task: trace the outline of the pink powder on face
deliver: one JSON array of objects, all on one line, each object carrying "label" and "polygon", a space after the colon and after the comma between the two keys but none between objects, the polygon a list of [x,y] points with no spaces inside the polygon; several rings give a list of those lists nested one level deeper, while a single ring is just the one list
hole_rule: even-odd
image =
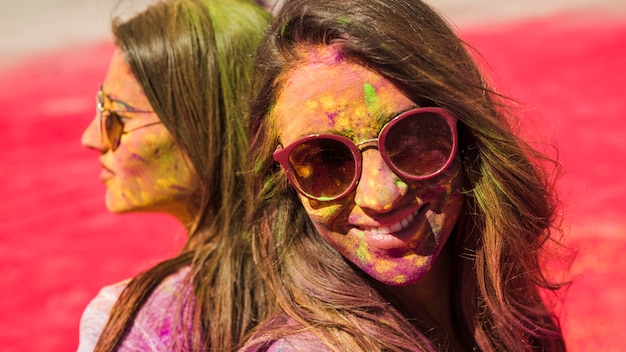
[{"label": "pink powder on face", "polygon": [[344,59],[344,57],[341,51],[337,48],[335,52],[335,63],[338,63],[343,61]]},{"label": "pink powder on face", "polygon": [[338,115],[338,112],[327,112],[326,114],[331,123],[331,126],[334,126],[335,124],[335,119]]},{"label": "pink powder on face", "polygon": [[[452,186],[460,183],[455,180],[461,177],[459,163],[455,162],[448,171],[435,180],[413,184],[402,181],[390,170],[376,148],[369,148],[361,152],[363,162],[360,181],[353,193],[335,202],[312,201],[301,195],[302,203],[320,235],[346,258],[375,279],[390,285],[407,285],[421,279],[431,268],[454,226],[461,207],[461,198]],[[333,47],[314,47],[301,53],[304,60],[285,77],[285,86],[279,93],[272,115],[282,144],[287,146],[303,136],[321,133],[344,135],[355,142],[376,138],[384,124],[400,113],[416,105],[389,81],[377,73],[343,58],[338,60],[338,50]]]}]

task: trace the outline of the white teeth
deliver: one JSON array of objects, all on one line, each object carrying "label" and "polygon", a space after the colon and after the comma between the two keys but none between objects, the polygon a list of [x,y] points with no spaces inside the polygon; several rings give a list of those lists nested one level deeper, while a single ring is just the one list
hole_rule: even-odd
[{"label": "white teeth", "polygon": [[400,230],[404,227],[403,226],[400,221],[400,223],[395,224],[389,227],[391,232],[395,232]]},{"label": "white teeth", "polygon": [[384,235],[395,232],[399,231],[406,228],[411,224],[419,210],[409,215],[405,218],[398,222],[388,227],[377,227],[365,228],[365,230],[375,235]]}]

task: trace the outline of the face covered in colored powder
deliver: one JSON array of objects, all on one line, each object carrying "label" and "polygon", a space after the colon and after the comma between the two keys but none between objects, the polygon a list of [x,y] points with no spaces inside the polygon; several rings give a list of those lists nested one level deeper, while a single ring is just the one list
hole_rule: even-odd
[{"label": "face covered in colored powder", "polygon": [[[123,126],[123,132],[118,145],[112,149],[101,131],[101,121],[97,115],[84,132],[81,141],[84,146],[101,151],[100,161],[102,165],[101,179],[107,187],[106,198],[106,207],[113,212],[150,211],[169,213],[182,221],[187,221],[191,218],[193,211],[190,207],[190,196],[196,188],[197,177],[169,132],[160,121],[147,99],[140,84],[134,76],[120,51],[116,50],[113,55],[102,88],[103,94],[109,98],[104,100],[104,109],[117,111]],[[102,115],[111,114],[106,110]]]},{"label": "face covered in colored powder", "polygon": [[[314,200],[300,194],[302,203],[314,225],[323,238],[346,258],[378,281],[395,286],[412,284],[422,278],[431,268],[453,229],[462,207],[463,196],[460,190],[463,176],[460,162],[456,156],[443,172],[432,178],[419,181],[406,181],[394,174],[383,159],[378,148],[362,149],[362,168],[358,185],[350,194],[337,200],[329,201]],[[356,143],[378,137],[381,128],[395,116],[417,106],[384,77],[344,58],[332,47],[307,49],[304,61],[287,73],[272,113],[282,146],[287,146],[305,136],[318,133],[342,135]]]}]

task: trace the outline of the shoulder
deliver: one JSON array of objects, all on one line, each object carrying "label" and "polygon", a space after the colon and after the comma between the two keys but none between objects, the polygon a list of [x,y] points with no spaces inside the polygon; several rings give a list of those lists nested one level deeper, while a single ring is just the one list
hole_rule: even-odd
[{"label": "shoulder", "polygon": [[182,336],[182,331],[188,324],[183,321],[184,312],[182,304],[186,298],[192,296],[192,290],[186,286],[186,279],[189,268],[185,267],[164,280],[154,291],[137,314],[131,327],[120,346],[119,351],[169,351],[171,345],[178,337]]},{"label": "shoulder", "polygon": [[85,309],[81,317],[79,332],[79,344],[78,351],[81,352],[93,351],[96,343],[107,322],[112,308],[121,293],[126,286],[129,280],[125,280],[103,288],[99,292],[90,302]]},{"label": "shoulder", "polygon": [[278,314],[261,326],[254,335],[239,352],[321,352],[330,351],[330,348],[318,337],[313,333],[291,319],[286,317],[282,314]]},{"label": "shoulder", "polygon": [[248,342],[239,352],[325,352],[331,350],[317,337],[309,332],[305,332],[287,336],[276,340],[263,342],[255,341]]},{"label": "shoulder", "polygon": [[297,334],[288,336],[280,339],[272,343],[267,350],[269,352],[320,352],[331,351],[320,339],[310,332],[304,332]]},{"label": "shoulder", "polygon": [[[171,275],[162,282],[153,292],[137,314],[131,327],[120,346],[119,351],[165,351],[174,338],[183,326],[177,327],[178,318],[182,315],[181,307],[182,297],[187,297],[192,292],[186,288],[186,277],[190,268],[186,267]],[[128,280],[103,288],[100,292],[90,303],[85,310],[81,319],[80,330],[80,339],[78,352],[92,351],[109,317],[111,309],[128,282]]]}]

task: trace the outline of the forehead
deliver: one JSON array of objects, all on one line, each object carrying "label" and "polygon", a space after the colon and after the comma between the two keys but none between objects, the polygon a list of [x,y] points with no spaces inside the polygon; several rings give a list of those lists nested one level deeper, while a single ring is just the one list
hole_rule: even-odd
[{"label": "forehead", "polygon": [[388,80],[379,74],[353,61],[345,59],[336,48],[329,46],[309,48],[301,53],[302,60],[282,77],[282,83],[272,114],[283,143],[287,144],[290,140],[314,133],[338,133],[358,138],[362,135],[371,138],[375,136],[384,123],[399,113],[415,105]]},{"label": "forehead", "polygon": [[103,82],[103,91],[114,99],[124,101],[130,103],[135,106],[150,106],[145,94],[143,88],[132,72],[131,68],[126,61],[121,50],[116,49],[111,58],[108,69]]}]

